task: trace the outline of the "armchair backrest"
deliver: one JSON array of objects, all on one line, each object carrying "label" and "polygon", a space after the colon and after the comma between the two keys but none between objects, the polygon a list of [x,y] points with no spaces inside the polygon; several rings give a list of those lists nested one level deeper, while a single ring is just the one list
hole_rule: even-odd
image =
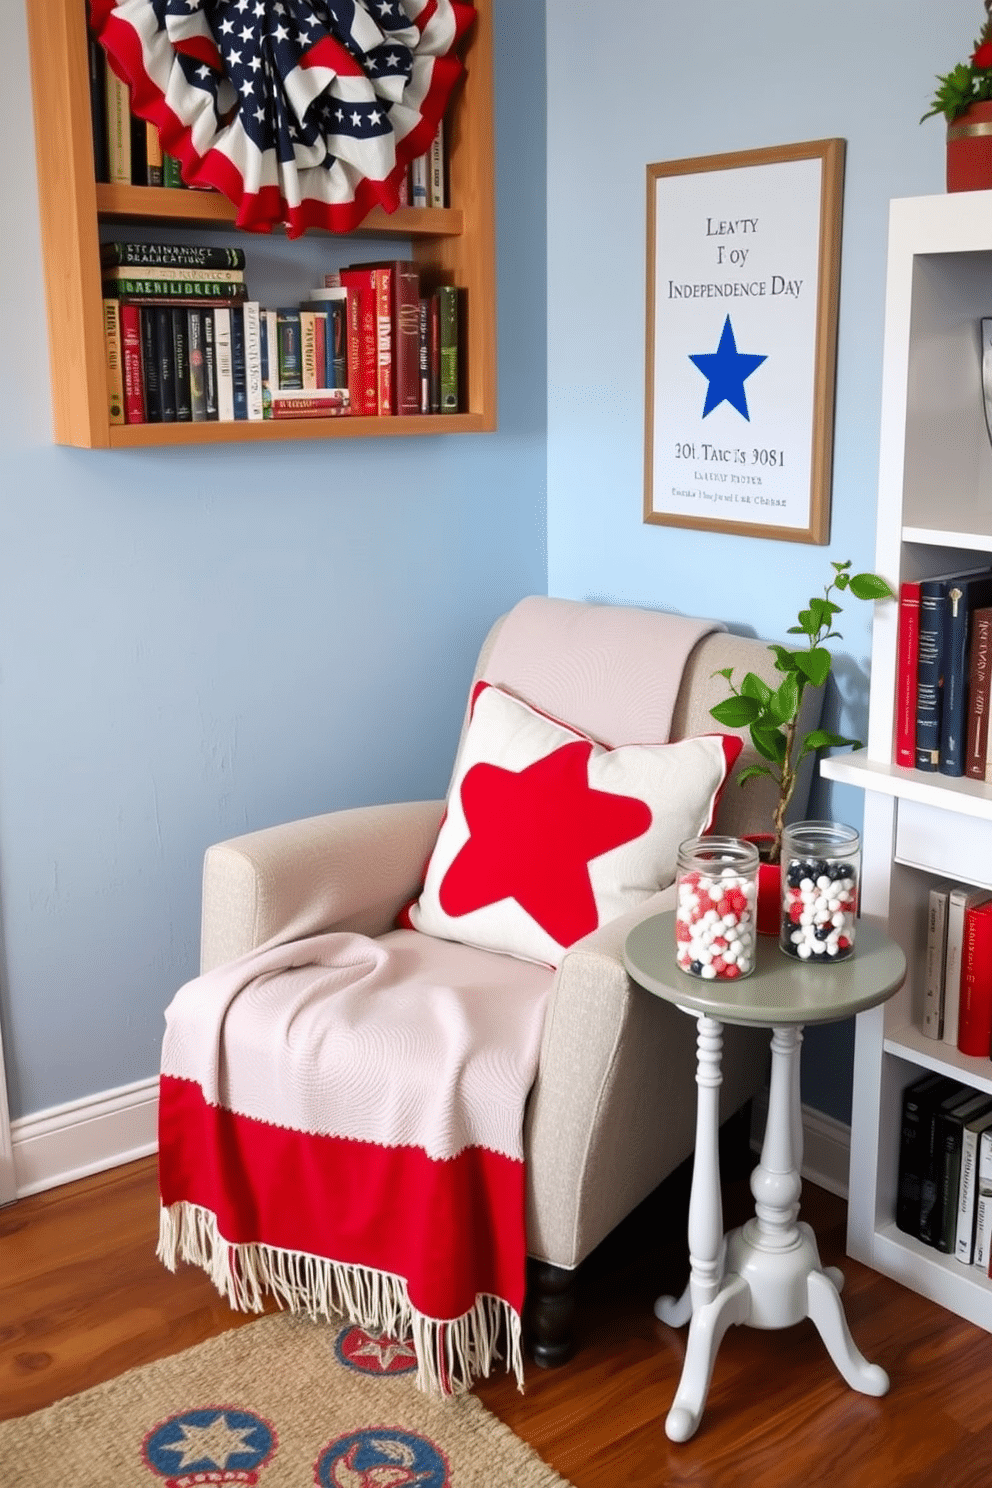
[{"label": "armchair backrest", "polygon": [[[526,701],[611,746],[665,741],[719,730],[708,709],[727,695],[725,680],[712,674],[731,666],[737,678],[752,670],[774,686],[780,681],[766,642],[727,633],[719,621],[700,620],[638,607],[588,603],[530,595],[494,624],[480,652],[472,684],[482,678],[507,688]],[[715,831],[739,835],[769,830],[776,793],[771,780],[753,779],[741,790],[732,778],[722,796]],[[808,688],[804,700],[802,731],[815,726],[822,704],[822,690]],[[796,789],[790,817],[804,815],[812,776],[811,759]],[[734,777],[745,765],[759,761],[746,730],[738,731],[745,743]]]}]

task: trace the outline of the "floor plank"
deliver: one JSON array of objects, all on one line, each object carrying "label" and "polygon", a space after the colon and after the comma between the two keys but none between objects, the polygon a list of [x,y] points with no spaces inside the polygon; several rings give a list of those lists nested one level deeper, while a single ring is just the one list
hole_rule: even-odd
[{"label": "floor plank", "polygon": [[[569,1364],[549,1372],[528,1364],[524,1394],[502,1373],[478,1385],[484,1402],[578,1488],[612,1488],[629,1482],[643,1488],[812,1488],[820,1483],[835,1488],[986,1488],[992,1479],[985,1442],[992,1419],[992,1339],[979,1329],[844,1257],[845,1203],[809,1184],[803,1192],[803,1216],[815,1226],[824,1264],[842,1264],[846,1274],[845,1303],[853,1335],[866,1356],[889,1371],[893,1389],[880,1401],[856,1394],[841,1381],[810,1322],[777,1332],[732,1328],[720,1348],[702,1426],[689,1444],[668,1443],[663,1426],[684,1358],[685,1333],[656,1322],[651,1307],[657,1293],[681,1290],[688,1272],[684,1226],[687,1183],[684,1172],[665,1185],[590,1258],[579,1278],[578,1351]],[[21,1414],[252,1319],[232,1314],[202,1273],[185,1265],[173,1276],[156,1260],[157,1194],[154,1159],[147,1159],[21,1201],[0,1211],[0,1418]],[[743,1179],[725,1187],[726,1222],[739,1223],[751,1210]]]}]

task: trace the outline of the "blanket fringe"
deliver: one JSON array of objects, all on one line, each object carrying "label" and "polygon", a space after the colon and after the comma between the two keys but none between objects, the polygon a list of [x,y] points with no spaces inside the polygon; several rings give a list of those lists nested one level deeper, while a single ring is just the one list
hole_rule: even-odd
[{"label": "blanket fringe", "polygon": [[179,1259],[200,1266],[235,1310],[262,1312],[264,1294],[271,1293],[283,1309],[307,1315],[312,1321],[334,1321],[342,1317],[374,1334],[412,1340],[418,1363],[416,1385],[427,1394],[445,1396],[467,1392],[478,1377],[488,1377],[494,1362],[502,1357],[500,1344],[506,1347],[508,1373],[512,1368],[519,1388],[523,1392],[522,1326],[518,1312],[501,1298],[487,1294],[478,1296],[474,1306],[459,1318],[444,1321],[425,1316],[410,1304],[405,1278],[364,1267],[256,1243],[229,1243],[220,1233],[213,1212],[185,1201],[161,1207],[157,1257],[173,1272]]}]

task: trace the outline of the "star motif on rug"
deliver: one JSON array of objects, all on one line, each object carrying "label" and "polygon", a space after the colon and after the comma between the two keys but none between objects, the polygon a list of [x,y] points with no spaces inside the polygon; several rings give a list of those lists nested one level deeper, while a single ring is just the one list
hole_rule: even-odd
[{"label": "star motif on rug", "polygon": [[203,1426],[184,1422],[179,1423],[182,1439],[171,1444],[165,1449],[178,1453],[180,1457],[176,1470],[190,1469],[195,1465],[208,1463],[213,1467],[221,1470],[226,1467],[231,1457],[256,1450],[250,1440],[255,1431],[253,1427],[231,1427],[223,1414],[219,1414],[216,1419]]},{"label": "star motif on rug", "polygon": [[507,898],[512,899],[558,944],[566,947],[598,926],[598,913],[588,868],[589,861],[642,835],[652,823],[650,807],[637,798],[593,789],[589,784],[587,764],[594,745],[582,740],[564,745],[517,772],[484,762],[468,769],[461,786],[461,803],[470,836],[453,860],[441,884],[438,898],[445,913],[455,918]]},{"label": "star motif on rug", "polygon": [[689,359],[709,381],[702,416],[704,418],[724,401],[730,403],[746,420],[750,419],[744,383],[767,358],[766,356],[738,352],[730,315],[726,318],[716,353],[690,354]]},{"label": "star motif on rug", "polygon": [[383,1372],[387,1372],[395,1361],[416,1361],[416,1354],[411,1344],[386,1337],[379,1339],[368,1337],[365,1343],[351,1349],[352,1358],[366,1357],[375,1361]]}]

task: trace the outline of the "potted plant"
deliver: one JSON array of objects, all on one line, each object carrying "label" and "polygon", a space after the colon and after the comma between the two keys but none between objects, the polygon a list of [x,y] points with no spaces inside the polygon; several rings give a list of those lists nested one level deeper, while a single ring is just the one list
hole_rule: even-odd
[{"label": "potted plant", "polygon": [[[709,710],[718,723],[730,728],[748,728],[754,748],[766,764],[750,764],[736,776],[740,786],[756,776],[769,776],[779,788],[769,836],[759,842],[763,863],[777,867],[780,860],[783,825],[796,787],[798,770],[803,760],[830,748],[849,745],[859,747],[860,742],[819,728],[800,735],[798,724],[805,688],[823,686],[831,672],[832,656],[825,643],[841,636],[833,627],[834,618],[843,609],[830,595],[842,591],[868,602],[894,597],[894,592],[883,578],[871,573],[850,574],[851,562],[832,562],[834,574],[821,597],[811,598],[807,608],[798,611],[798,624],[789,627],[788,634],[807,637],[807,648],[792,649],[775,643],[769,646],[782,679],[775,689],[751,671],[736,685],[731,667],[713,674],[725,677],[732,695]],[[768,891],[775,901],[770,919],[773,932],[778,929],[778,884],[771,884]]]},{"label": "potted plant", "polygon": [[947,161],[946,182],[948,192],[992,188],[992,136],[988,130],[992,118],[992,0],[985,0],[986,18],[967,62],[958,63],[950,72],[937,77],[937,87],[929,109],[922,117],[920,123],[940,113],[947,121]]}]

